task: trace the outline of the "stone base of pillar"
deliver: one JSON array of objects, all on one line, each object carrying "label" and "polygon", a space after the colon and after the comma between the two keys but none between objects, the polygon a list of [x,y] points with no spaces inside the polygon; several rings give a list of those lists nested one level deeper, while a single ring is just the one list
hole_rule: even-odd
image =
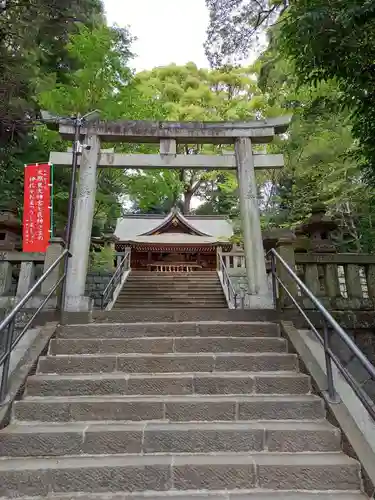
[{"label": "stone base of pillar", "polygon": [[93,307],[93,301],[90,297],[84,296],[67,296],[65,300],[65,312],[88,312],[92,311]]},{"label": "stone base of pillar", "polygon": [[271,292],[266,294],[260,295],[254,295],[246,294],[244,303],[245,309],[275,309],[275,305],[274,305],[272,296]]}]

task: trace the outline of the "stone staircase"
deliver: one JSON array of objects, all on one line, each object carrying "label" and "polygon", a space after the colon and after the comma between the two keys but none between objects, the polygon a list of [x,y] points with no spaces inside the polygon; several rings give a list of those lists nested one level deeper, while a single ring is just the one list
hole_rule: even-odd
[{"label": "stone staircase", "polygon": [[114,307],[115,309],[134,308],[158,308],[162,309],[171,308],[227,308],[227,304],[218,275],[215,271],[183,273],[164,272],[162,273],[152,272],[132,271],[119,295]]},{"label": "stone staircase", "polygon": [[14,403],[11,424],[0,433],[0,497],[38,496],[59,499],[155,500],[163,498],[185,500],[201,499],[216,500],[362,500],[359,464],[340,450],[340,431],[326,422],[323,401],[311,393],[310,378],[298,371],[298,358],[289,352],[276,323],[242,321],[244,311],[227,311],[229,320],[224,320],[224,312],[219,311],[220,321],[202,321],[135,323],[110,322],[61,327],[56,338],[50,341],[48,356],[40,358],[36,374],[29,377],[23,398]]}]

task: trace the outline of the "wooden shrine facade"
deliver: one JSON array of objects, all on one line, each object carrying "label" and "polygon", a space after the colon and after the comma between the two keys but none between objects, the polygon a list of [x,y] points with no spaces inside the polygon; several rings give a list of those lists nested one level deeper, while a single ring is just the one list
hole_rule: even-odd
[{"label": "wooden shrine facade", "polygon": [[[232,245],[227,238],[231,229],[225,219],[216,217],[196,218],[183,215],[175,209],[166,218],[142,216],[129,216],[119,220],[115,233],[118,240],[115,246],[117,254],[124,254],[128,248],[131,252],[131,269],[164,272],[186,272],[215,270],[217,266],[217,253],[219,247],[224,251],[231,251]],[[142,227],[146,222],[151,229],[126,239],[126,232],[132,232],[132,227]],[[221,240],[217,235],[203,231],[198,227],[203,225],[207,227],[212,225],[217,232],[221,231],[225,233]]]}]

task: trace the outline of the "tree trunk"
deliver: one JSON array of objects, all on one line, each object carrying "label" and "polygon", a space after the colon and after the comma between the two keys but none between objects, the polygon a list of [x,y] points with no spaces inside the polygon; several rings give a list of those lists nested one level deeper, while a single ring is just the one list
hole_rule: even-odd
[{"label": "tree trunk", "polygon": [[183,215],[187,215],[190,214],[190,207],[193,194],[193,192],[189,191],[184,193],[183,208]]}]

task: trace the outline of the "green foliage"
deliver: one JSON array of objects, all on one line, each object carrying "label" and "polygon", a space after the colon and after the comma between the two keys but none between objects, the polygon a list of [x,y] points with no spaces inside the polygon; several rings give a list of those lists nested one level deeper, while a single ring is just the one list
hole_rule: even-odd
[{"label": "green foliage", "polygon": [[374,92],[375,82],[375,5],[373,1],[343,0],[328,3],[322,0],[312,0],[308,2],[297,1],[291,4],[280,31],[281,50],[285,50],[286,55],[294,60],[296,74],[300,82],[316,85],[320,82],[335,79],[339,91],[338,96],[340,103],[349,110],[353,136],[358,142],[356,157],[361,163],[371,180],[375,180],[375,96]]},{"label": "green foliage", "polygon": [[[248,55],[249,48],[259,41],[259,36],[265,37],[265,29],[277,23],[278,34],[277,38],[278,52],[293,62],[293,72],[298,78],[298,84],[312,88],[322,82],[335,81],[337,94],[335,100],[342,110],[348,109],[352,133],[355,143],[351,152],[366,174],[369,182],[374,183],[375,173],[375,94],[373,90],[375,85],[375,3],[370,0],[338,0],[330,3],[324,0],[248,0],[205,0],[210,12],[210,23],[207,34],[206,52],[213,67],[218,67],[227,61]],[[274,27],[271,31],[271,41],[275,31]]]},{"label": "green foliage", "polygon": [[287,8],[290,0],[206,0],[206,5],[209,10],[210,17],[210,21],[207,32],[207,39],[205,45],[206,54],[211,66],[216,68],[221,67],[225,64],[235,62],[239,59],[246,59],[249,53],[250,48],[258,48],[264,30],[275,22],[279,17]]},{"label": "green foliage", "polygon": [[[199,69],[193,62],[183,66],[171,65],[139,73],[136,77],[137,88],[147,98],[162,104],[164,108],[164,119],[175,121],[191,121],[250,120],[262,113],[265,105],[262,95],[259,91],[254,74],[249,68],[234,68],[229,66],[216,70]],[[185,170],[179,171],[162,171],[140,171],[129,174],[127,184],[127,194],[134,203],[132,208],[136,207],[145,212],[157,211],[163,213],[178,205],[185,214],[191,212],[191,201],[193,197],[199,198],[205,205],[200,209],[210,213],[230,213],[236,211],[238,203],[236,192],[236,178],[232,173],[226,172]],[[220,154],[222,148],[193,144],[179,147],[179,154]]]},{"label": "green foliage", "polygon": [[325,203],[331,216],[339,221],[340,228],[336,236],[338,247],[343,250],[368,250],[375,235],[370,227],[366,227],[374,193],[372,188],[365,184],[360,167],[351,153],[355,144],[348,111],[342,109],[336,98],[340,92],[336,81],[321,82],[313,87],[307,84],[298,86],[298,79],[294,72],[293,64],[280,56],[275,42],[257,63],[260,73],[259,83],[270,104],[280,114],[293,111],[294,115],[288,134],[288,139],[279,138],[271,149],[284,153],[285,168],[275,176],[268,190],[268,202],[263,208],[263,222],[265,226],[295,226],[301,223],[310,215],[312,205],[317,202]]},{"label": "green foliage", "polygon": [[[84,113],[99,108],[104,119],[132,118],[136,119],[160,117],[160,105],[141,96],[135,85],[128,62],[132,55],[130,48],[133,39],[126,29],[108,28],[100,14],[100,3],[95,0],[82,0],[79,9],[90,8],[90,15],[82,10],[81,23],[71,25],[63,15],[64,32],[58,46],[53,45],[50,53],[60,60],[54,64],[46,63],[47,42],[55,43],[47,37],[40,42],[43,58],[39,53],[39,48],[35,47],[28,52],[16,51],[18,69],[29,76],[22,76],[23,81],[29,81],[23,109],[16,100],[18,117],[36,118],[40,107],[62,116],[69,116],[77,112]],[[62,141],[57,133],[47,130],[45,126],[32,127],[24,121],[13,119],[13,115],[9,118],[12,128],[12,136],[8,133],[0,135],[0,191],[9,200],[16,200],[21,213],[23,202],[23,172],[25,163],[48,161],[50,150],[64,151],[70,144]],[[102,231],[113,229],[117,218],[121,215],[126,176],[122,170],[100,170],[93,229],[99,236]],[[68,194],[70,185],[70,169],[56,168],[54,178],[54,233],[63,231],[66,223]],[[20,20],[20,32],[26,31],[26,21],[30,24],[37,11],[32,9],[28,15]],[[59,4],[64,13],[69,3],[65,0]],[[26,37],[21,43],[32,45],[35,41]],[[39,17],[30,28],[31,33],[39,21]],[[78,15],[77,9],[72,5],[72,15]],[[34,34],[42,37],[43,33],[37,30]],[[12,109],[9,101],[4,108]],[[56,34],[61,28],[56,24]]]},{"label": "green foliage", "polygon": [[103,246],[99,251],[95,251],[90,252],[89,267],[89,271],[101,271],[112,272],[114,269],[115,251],[109,246]]},{"label": "green foliage", "polygon": [[67,46],[67,50],[77,69],[66,76],[64,82],[59,83],[57,74],[50,74],[43,80],[39,82],[40,91],[38,97],[39,102],[42,107],[55,114],[68,116],[77,112],[84,114],[95,109],[100,109],[103,118],[113,118],[119,116],[123,108],[118,109],[118,105],[121,99],[118,95],[127,91],[132,74],[127,66],[131,53],[129,48],[132,40],[127,30],[120,30],[101,25],[93,29],[83,26],[78,33],[71,37]]}]

